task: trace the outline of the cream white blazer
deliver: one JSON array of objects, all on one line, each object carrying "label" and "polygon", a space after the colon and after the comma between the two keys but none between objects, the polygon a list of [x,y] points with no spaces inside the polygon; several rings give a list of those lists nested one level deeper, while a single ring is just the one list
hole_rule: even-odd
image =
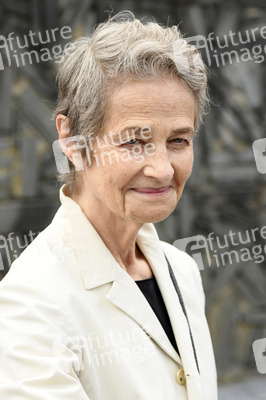
[{"label": "cream white blazer", "polygon": [[[145,224],[138,233],[137,242],[149,263],[160,288],[170,319],[180,354],[176,353],[156,316],[142,293],[132,278],[120,267],[78,205],[60,189],[60,197],[62,204],[51,223],[33,242],[13,264],[7,275],[0,284],[0,398],[4,400],[209,400],[217,400],[216,371],[211,340],[204,312],[204,297],[199,270],[191,257],[168,244],[160,241],[153,224]],[[164,253],[170,262],[183,297],[195,345],[199,367],[199,373],[196,364],[187,321],[170,277]],[[187,384],[182,385],[180,379],[183,369]]]}]

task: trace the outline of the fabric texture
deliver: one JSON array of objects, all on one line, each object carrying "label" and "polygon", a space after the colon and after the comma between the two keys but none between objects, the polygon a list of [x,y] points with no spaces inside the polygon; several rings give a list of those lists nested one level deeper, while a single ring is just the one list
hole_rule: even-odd
[{"label": "fabric texture", "polygon": [[[60,191],[61,205],[52,222],[27,248],[13,264],[7,275],[0,284],[0,398],[16,400],[183,400],[217,400],[216,371],[211,340],[204,310],[204,295],[199,271],[193,259],[169,244],[160,241],[153,224],[144,224],[137,235],[137,243],[152,269],[166,307],[180,355],[176,351],[155,314],[132,278],[121,268],[79,206],[65,194],[63,185]],[[164,253],[168,258],[181,291],[196,348],[200,374],[195,361],[188,324],[171,279]],[[181,368],[185,371],[186,385],[180,385],[176,378]]]}]

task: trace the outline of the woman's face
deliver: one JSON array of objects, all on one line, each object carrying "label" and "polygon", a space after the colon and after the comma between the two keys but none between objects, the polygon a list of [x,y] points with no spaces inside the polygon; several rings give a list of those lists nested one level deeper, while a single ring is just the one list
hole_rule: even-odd
[{"label": "woman's face", "polygon": [[95,212],[103,216],[113,214],[114,217],[142,224],[146,222],[157,222],[166,218],[175,208],[180,198],[186,181],[191,173],[193,161],[193,141],[195,114],[195,99],[193,93],[179,79],[170,77],[162,81],[158,80],[148,81],[133,81],[116,90],[109,99],[108,116],[102,136],[90,141],[87,146],[91,148],[91,165],[79,172],[80,178],[82,204],[88,214]]}]

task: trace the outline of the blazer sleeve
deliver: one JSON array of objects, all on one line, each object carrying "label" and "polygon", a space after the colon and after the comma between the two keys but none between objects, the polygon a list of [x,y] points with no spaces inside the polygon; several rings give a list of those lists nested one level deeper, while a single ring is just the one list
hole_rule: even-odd
[{"label": "blazer sleeve", "polygon": [[89,400],[87,395],[79,379],[79,374],[82,369],[82,347],[75,344],[79,336],[68,316],[61,310],[60,305],[55,303],[38,289],[24,282],[19,283],[1,282],[0,291],[0,399],[18,400]]}]

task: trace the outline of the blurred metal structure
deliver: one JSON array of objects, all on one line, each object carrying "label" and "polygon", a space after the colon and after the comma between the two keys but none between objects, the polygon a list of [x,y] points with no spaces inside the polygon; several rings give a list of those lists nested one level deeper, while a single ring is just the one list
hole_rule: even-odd
[{"label": "blurred metal structure", "polygon": [[[57,27],[70,26],[72,30],[72,39],[89,32],[96,23],[105,20],[108,14],[106,10],[116,12],[127,9],[133,11],[138,17],[155,20],[165,25],[180,24],[180,29],[189,37],[200,35],[207,38],[210,33],[221,39],[220,43],[213,41],[213,48],[203,46],[201,50],[209,69],[210,89],[212,108],[205,120],[205,124],[195,138],[195,167],[176,212],[166,220],[157,225],[161,238],[171,243],[177,239],[198,235],[208,236],[212,231],[217,236],[227,235],[229,231],[240,232],[266,226],[266,196],[265,177],[256,170],[252,147],[253,141],[265,136],[266,121],[265,112],[265,60],[254,59],[221,58],[225,51],[229,53],[235,51],[239,54],[243,46],[224,43],[230,32],[244,32],[265,26],[266,17],[266,2],[261,0],[224,1],[220,0],[167,0],[163,2],[123,0],[107,1],[79,0],[41,1],[35,0],[0,0],[0,92],[0,273],[5,274],[9,265],[35,234],[48,225],[59,205],[55,163],[51,145],[56,136],[55,126],[51,121],[51,113],[55,103],[56,93],[55,77],[57,68],[53,61],[30,63],[24,66],[8,65],[8,55],[4,53],[4,40],[11,32],[20,37],[29,32],[43,32]],[[255,370],[252,341],[266,336],[266,262],[257,263],[252,260],[234,262],[225,265],[205,267],[201,272],[205,289],[208,318],[213,338],[219,375],[221,379],[237,377],[245,372]],[[266,40],[258,36],[255,44],[265,48]],[[252,53],[254,45],[251,41],[243,45]],[[265,246],[266,242],[261,238],[257,245]],[[12,235],[21,239],[11,242]],[[246,245],[251,249],[252,242]]]}]

